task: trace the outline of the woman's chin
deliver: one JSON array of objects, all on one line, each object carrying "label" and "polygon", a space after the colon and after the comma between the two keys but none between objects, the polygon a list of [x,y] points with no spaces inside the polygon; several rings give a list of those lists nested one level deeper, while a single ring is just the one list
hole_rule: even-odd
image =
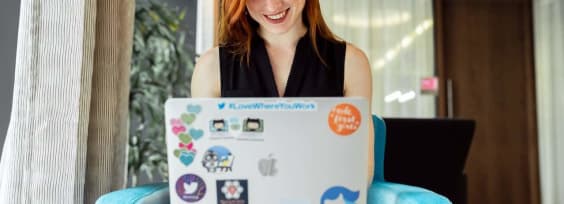
[{"label": "woman's chin", "polygon": [[265,32],[271,34],[278,35],[287,33],[290,29],[286,27],[276,26],[271,26],[269,27],[264,27],[266,28],[262,30]]},{"label": "woman's chin", "polygon": [[281,24],[277,24],[275,25],[271,24],[261,25],[262,32],[265,33],[276,35],[279,35],[288,33],[292,31],[293,30],[295,30],[299,32],[300,28],[294,27],[290,23],[286,22],[288,23]]}]

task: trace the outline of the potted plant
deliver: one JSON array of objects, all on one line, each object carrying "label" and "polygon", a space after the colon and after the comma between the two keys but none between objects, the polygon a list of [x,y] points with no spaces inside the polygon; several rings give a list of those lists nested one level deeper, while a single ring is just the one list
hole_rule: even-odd
[{"label": "potted plant", "polygon": [[183,48],[185,35],[180,29],[182,21],[185,15],[185,11],[168,8],[166,4],[156,1],[137,1],[135,15],[133,43],[132,63],[130,79],[130,101],[129,105],[130,123],[130,134],[128,150],[128,169],[131,186],[137,186],[141,173],[145,174],[149,181],[161,180],[166,182],[168,175],[168,168],[165,138],[164,103],[170,97],[186,97],[190,95],[190,81],[193,68],[193,57]]}]

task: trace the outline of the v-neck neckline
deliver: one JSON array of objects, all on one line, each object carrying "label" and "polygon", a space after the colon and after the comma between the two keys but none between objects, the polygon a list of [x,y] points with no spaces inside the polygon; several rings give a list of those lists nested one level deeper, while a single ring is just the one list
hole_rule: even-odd
[{"label": "v-neck neckline", "polygon": [[307,45],[309,37],[307,32],[305,35],[300,38],[296,46],[289,73],[284,90],[281,96],[276,81],[276,79],[268,52],[266,48],[265,40],[258,36],[257,36],[259,44],[257,48],[258,48],[260,66],[264,68],[270,80],[269,80],[268,88],[271,93],[271,97],[288,97],[297,95],[297,91],[298,91],[301,84],[300,80],[303,73],[307,67],[305,64],[309,50]]}]

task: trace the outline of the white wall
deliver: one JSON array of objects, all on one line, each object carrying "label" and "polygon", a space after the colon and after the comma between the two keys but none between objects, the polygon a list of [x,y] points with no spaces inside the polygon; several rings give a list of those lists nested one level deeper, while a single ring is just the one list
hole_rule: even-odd
[{"label": "white wall", "polygon": [[214,5],[215,7],[214,0],[198,0],[197,12],[196,35],[196,54],[199,55],[203,54],[204,52],[213,47],[215,32],[214,27],[219,20],[214,18],[214,10],[215,12]]},{"label": "white wall", "polygon": [[435,67],[434,56],[433,19],[432,0],[320,0],[324,17],[330,27],[338,36],[362,49],[368,57],[372,67],[373,83],[373,92],[372,111],[379,115],[389,117],[435,117],[435,95],[425,95],[420,92],[420,80],[424,77],[433,76]]},{"label": "white wall", "polygon": [[563,161],[564,152],[564,92],[561,87],[564,87],[564,0],[534,0],[534,7],[535,56],[537,101],[538,125],[539,153],[542,204],[559,204],[564,203],[564,159]]}]

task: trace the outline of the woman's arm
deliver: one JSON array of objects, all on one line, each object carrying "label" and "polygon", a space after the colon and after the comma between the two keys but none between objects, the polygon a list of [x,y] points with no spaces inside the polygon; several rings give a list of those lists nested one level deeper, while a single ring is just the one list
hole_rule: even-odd
[{"label": "woman's arm", "polygon": [[[347,44],[345,62],[345,80],[344,89],[345,97],[362,97],[368,100],[369,108],[372,104],[372,78],[371,69],[367,58],[363,51],[351,44]],[[374,129],[371,115],[370,116],[367,121],[369,124],[369,157],[368,164],[369,186],[372,181],[374,166]],[[370,108],[370,114],[372,113]]]},{"label": "woman's arm", "polygon": [[219,50],[217,47],[209,50],[200,57],[196,63],[192,77],[191,84],[191,93],[192,97],[207,97],[212,98],[221,96],[220,86],[220,75]]}]

